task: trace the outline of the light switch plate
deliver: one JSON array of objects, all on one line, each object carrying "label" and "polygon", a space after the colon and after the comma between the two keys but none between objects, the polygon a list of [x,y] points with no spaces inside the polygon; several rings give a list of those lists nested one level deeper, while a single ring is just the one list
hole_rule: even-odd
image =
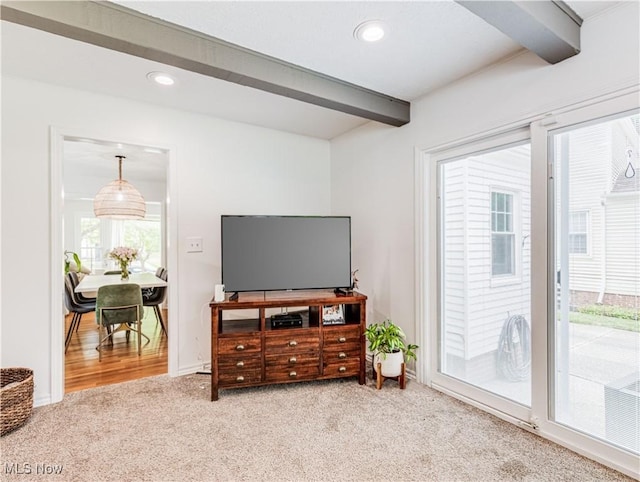
[{"label": "light switch plate", "polygon": [[201,252],[203,251],[203,242],[202,237],[186,237],[186,252],[190,253]]}]

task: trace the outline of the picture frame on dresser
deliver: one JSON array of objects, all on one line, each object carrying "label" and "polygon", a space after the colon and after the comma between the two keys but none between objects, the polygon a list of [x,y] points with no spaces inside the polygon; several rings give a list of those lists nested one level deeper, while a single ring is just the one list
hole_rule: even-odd
[{"label": "picture frame on dresser", "polygon": [[322,319],[323,325],[341,325],[345,324],[344,308],[342,304],[337,304],[335,305],[327,305],[323,306]]}]

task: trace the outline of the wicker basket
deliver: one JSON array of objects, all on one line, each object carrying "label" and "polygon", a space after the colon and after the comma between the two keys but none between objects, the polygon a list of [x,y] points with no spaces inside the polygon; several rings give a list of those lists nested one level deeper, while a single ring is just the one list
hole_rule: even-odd
[{"label": "wicker basket", "polygon": [[14,368],[0,368],[0,437],[24,425],[31,415],[33,406],[33,370],[26,368]]}]

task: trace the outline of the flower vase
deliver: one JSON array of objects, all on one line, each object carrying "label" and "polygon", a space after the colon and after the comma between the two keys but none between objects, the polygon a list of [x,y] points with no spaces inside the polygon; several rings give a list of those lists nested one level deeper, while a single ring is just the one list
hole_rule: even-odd
[{"label": "flower vase", "polygon": [[120,262],[121,276],[121,280],[123,281],[127,281],[129,280],[129,276],[128,263],[124,262]]}]

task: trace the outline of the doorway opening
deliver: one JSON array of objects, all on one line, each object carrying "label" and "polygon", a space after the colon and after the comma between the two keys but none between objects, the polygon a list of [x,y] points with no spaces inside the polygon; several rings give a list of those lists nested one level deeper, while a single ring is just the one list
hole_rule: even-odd
[{"label": "doorway opening", "polygon": [[[137,249],[138,255],[129,268],[132,273],[145,272],[158,273],[167,267],[167,183],[169,160],[168,151],[151,147],[65,136],[62,140],[62,172],[63,202],[61,232],[66,271],[75,272],[80,282],[84,276],[99,275],[118,269],[117,262],[108,256],[113,248],[124,246]],[[81,293],[90,308],[80,315],[66,307],[63,326],[65,339],[64,368],[64,393],[151,376],[163,374],[168,372],[168,314],[166,293],[159,306],[160,321],[156,308],[145,305],[142,331],[150,340],[143,339],[142,352],[138,357],[136,335],[127,336],[123,333],[118,333],[102,347],[102,361],[98,355],[99,332],[91,302],[97,295],[93,293]],[[118,177],[117,155],[125,157],[121,176],[135,186],[145,199],[146,216],[141,220],[98,218],[93,213],[93,197],[107,183]],[[69,290],[64,295],[77,296]]]}]

